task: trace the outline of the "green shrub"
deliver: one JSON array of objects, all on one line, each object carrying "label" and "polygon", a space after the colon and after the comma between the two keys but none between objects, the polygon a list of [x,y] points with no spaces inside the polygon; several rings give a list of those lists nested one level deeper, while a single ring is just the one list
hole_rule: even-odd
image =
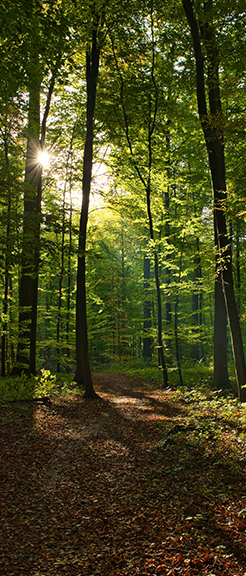
[{"label": "green shrub", "polygon": [[51,374],[49,370],[41,369],[41,376],[27,376],[23,371],[21,376],[14,377],[0,378],[0,401],[19,400],[24,400],[33,398],[38,396],[49,396],[55,391],[56,376]]},{"label": "green shrub", "polygon": [[28,377],[23,371],[21,376],[14,377],[0,378],[0,401],[9,400],[17,400],[28,399],[33,397],[35,393],[35,389],[36,381],[34,377]]},{"label": "green shrub", "polygon": [[52,375],[49,370],[41,369],[41,375],[36,377],[35,378],[36,383],[35,388],[35,395],[38,396],[49,396],[53,393],[55,389],[56,379],[56,375]]}]

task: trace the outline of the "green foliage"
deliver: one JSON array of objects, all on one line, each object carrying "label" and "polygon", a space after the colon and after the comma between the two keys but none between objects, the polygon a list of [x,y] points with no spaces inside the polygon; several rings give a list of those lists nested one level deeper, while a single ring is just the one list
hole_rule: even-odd
[{"label": "green foliage", "polygon": [[35,394],[35,389],[36,381],[34,377],[29,378],[23,371],[21,375],[22,376],[3,378],[0,379],[0,401],[9,400],[19,400],[28,399],[32,398]]},{"label": "green foliage", "polygon": [[21,376],[14,377],[0,378],[0,401],[27,400],[36,397],[51,395],[55,391],[56,376],[51,374],[49,370],[43,370],[42,368],[40,376],[36,376],[28,377],[23,371]]},{"label": "green foliage", "polygon": [[[102,364],[139,371],[140,376],[161,384],[161,373],[157,366],[156,307],[154,292],[153,246],[158,254],[163,316],[163,337],[172,386],[178,386],[174,329],[174,309],[176,305],[178,343],[185,385],[211,385],[212,369],[209,365],[213,351],[214,258],[211,188],[208,165],[196,107],[194,54],[182,4],[152,5],[137,2],[122,9],[116,1],[103,9],[103,19],[110,34],[104,37],[101,48],[95,119],[94,164],[95,170],[88,226],[87,253],[87,302],[90,357],[94,367]],[[23,177],[28,106],[26,93],[31,79],[41,73],[41,110],[44,110],[51,76],[59,54],[63,54],[51,104],[45,144],[51,153],[51,161],[43,176],[39,282],[37,362],[39,368],[65,372],[74,370],[75,346],[75,297],[78,225],[81,190],[86,110],[85,44],[91,33],[90,3],[86,6],[74,2],[34,4],[16,2],[16,7],[8,0],[2,13],[3,23],[0,33],[1,71],[0,108],[1,119],[0,148],[1,169],[0,220],[1,292],[3,300],[6,286],[8,294],[1,316],[6,349],[6,373],[10,372],[16,350],[18,307],[18,286],[22,233]],[[232,9],[223,2],[217,2],[215,8],[218,27],[222,21],[219,38],[221,93],[225,119],[226,159],[229,188],[227,207],[234,235],[232,246],[237,297],[244,334],[246,327],[246,301],[243,287],[246,273],[245,212],[245,97],[244,93],[245,15],[237,5]],[[153,342],[153,366],[140,363],[143,347],[143,305],[144,301],[143,260],[144,252],[151,260],[150,294],[152,327],[148,329]],[[154,232],[154,242],[148,242],[146,203],[143,181],[147,182],[149,145],[148,138],[149,121],[154,118],[154,94],[158,94],[157,111],[152,137],[151,198]],[[31,383],[26,384],[20,377],[20,394],[32,395]],[[107,178],[102,183],[96,174],[101,162]],[[200,363],[188,363],[190,356],[204,360]],[[39,390],[49,388],[48,379],[44,379]],[[127,117],[130,148],[126,138],[125,123]],[[171,311],[169,322],[165,319],[168,305]],[[101,14],[101,2],[95,2],[96,6]],[[151,37],[151,16],[154,24]]]},{"label": "green foliage", "polygon": [[37,377],[35,377],[36,382],[35,391],[36,395],[39,396],[52,395],[53,392],[55,388],[56,380],[56,375],[52,375],[49,370],[41,369],[41,375]]}]

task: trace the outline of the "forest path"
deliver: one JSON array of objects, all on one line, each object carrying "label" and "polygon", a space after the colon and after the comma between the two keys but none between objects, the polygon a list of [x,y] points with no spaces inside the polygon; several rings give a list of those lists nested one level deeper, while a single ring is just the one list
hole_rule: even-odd
[{"label": "forest path", "polygon": [[[1,444],[1,490],[0,494],[1,514],[0,575],[15,576],[105,576],[134,575],[176,576],[180,575],[233,576],[246,574],[246,560],[245,556],[246,500],[244,464],[239,437],[235,437],[235,421],[220,414],[220,406],[187,398],[170,390],[153,390],[138,380],[118,374],[94,374],[94,385],[101,399],[89,401],[74,393],[52,399],[52,406],[9,405],[2,407],[0,432]],[[246,432],[246,425],[241,424],[240,431]]]}]

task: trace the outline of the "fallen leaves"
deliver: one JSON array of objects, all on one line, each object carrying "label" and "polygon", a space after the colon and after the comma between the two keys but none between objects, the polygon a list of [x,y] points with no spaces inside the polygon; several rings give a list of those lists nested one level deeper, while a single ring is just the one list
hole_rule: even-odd
[{"label": "fallen leaves", "polygon": [[[235,404],[223,409],[222,401],[209,403],[205,398],[200,405],[197,399],[184,402],[182,395],[169,391],[144,389],[140,382],[115,375],[95,375],[95,385],[102,399],[89,402],[74,394],[54,399],[51,406],[38,406],[31,412],[12,405],[4,415],[5,420],[1,426],[1,465],[2,475],[0,501],[2,508],[1,528],[4,537],[0,547],[1,574],[17,576],[123,576],[196,576],[228,576],[243,575],[246,571],[245,547],[246,503],[244,461],[245,441],[245,415]],[[240,429],[240,444],[238,438],[237,422]]]}]

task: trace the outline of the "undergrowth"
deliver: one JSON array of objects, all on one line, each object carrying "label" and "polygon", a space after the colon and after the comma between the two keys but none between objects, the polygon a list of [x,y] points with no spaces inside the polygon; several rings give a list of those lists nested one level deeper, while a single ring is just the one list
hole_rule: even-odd
[{"label": "undergrowth", "polygon": [[[73,374],[68,374],[60,373],[53,376],[49,370],[41,369],[39,376],[28,377],[23,373],[18,377],[12,377],[0,378],[0,401],[7,401],[29,399],[36,397],[44,396],[63,395],[69,392],[73,391],[77,393],[82,392],[73,380]],[[146,387],[153,388],[163,387],[163,379],[162,370],[156,365],[148,361],[141,359],[131,359],[127,358],[110,363],[92,367],[94,372],[101,372],[115,374],[119,373],[134,379],[139,379],[145,383]],[[201,393],[212,390],[213,378],[213,369],[212,365],[201,362],[192,362],[187,360],[183,363],[182,368],[183,383],[182,392],[193,390],[201,391]],[[177,390],[181,390],[179,379],[178,371],[176,367],[168,367],[169,384],[171,389]],[[227,395],[234,395],[232,389]]]},{"label": "undergrowth", "polygon": [[12,377],[0,378],[0,401],[27,400],[36,397],[52,395],[55,390],[56,380],[56,375],[52,375],[50,371],[42,369],[39,376],[34,376],[28,377],[23,371],[20,376]]}]

